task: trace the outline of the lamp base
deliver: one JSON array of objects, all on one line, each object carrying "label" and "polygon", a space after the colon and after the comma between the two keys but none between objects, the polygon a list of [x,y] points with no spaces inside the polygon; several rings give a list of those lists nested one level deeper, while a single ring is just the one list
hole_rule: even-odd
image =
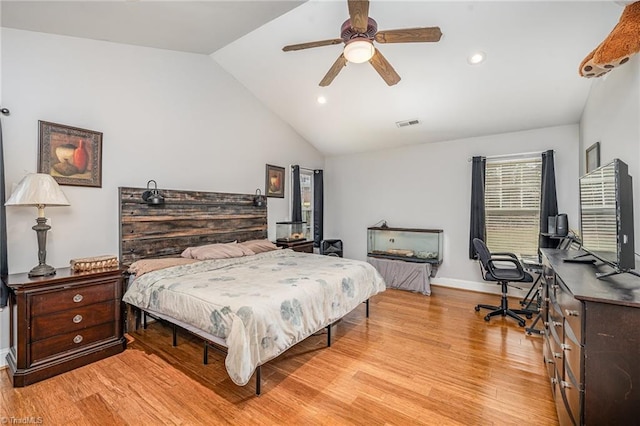
[{"label": "lamp base", "polygon": [[31,269],[28,274],[29,277],[37,277],[44,276],[53,275],[56,273],[56,269],[53,267],[49,265],[43,264],[41,264]]}]

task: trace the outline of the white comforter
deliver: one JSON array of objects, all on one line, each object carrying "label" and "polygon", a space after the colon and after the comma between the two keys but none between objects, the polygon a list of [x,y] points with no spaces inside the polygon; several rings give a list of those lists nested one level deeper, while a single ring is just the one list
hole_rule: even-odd
[{"label": "white comforter", "polygon": [[374,295],[385,290],[385,284],[379,273],[368,262],[294,252],[290,250],[278,250],[240,258],[206,261],[150,272],[134,280],[125,294],[123,300],[140,308],[156,311],[226,340],[228,351],[225,364],[231,378],[237,385],[246,385],[256,367],[277,356],[296,343],[337,320]]}]

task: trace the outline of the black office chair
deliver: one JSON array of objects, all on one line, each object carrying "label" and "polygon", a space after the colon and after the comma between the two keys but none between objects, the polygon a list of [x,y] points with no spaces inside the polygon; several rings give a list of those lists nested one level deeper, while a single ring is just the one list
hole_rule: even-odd
[{"label": "black office chair", "polygon": [[524,271],[522,266],[514,253],[490,253],[484,242],[478,238],[474,238],[473,243],[483,269],[483,276],[484,280],[498,282],[502,288],[501,306],[478,304],[474,309],[479,312],[481,308],[492,310],[483,318],[488,322],[492,316],[500,315],[512,317],[518,321],[519,326],[524,327],[526,321],[519,315],[524,315],[531,320],[533,312],[525,309],[509,309],[508,305],[507,290],[508,284],[514,282],[533,283],[533,276]]}]

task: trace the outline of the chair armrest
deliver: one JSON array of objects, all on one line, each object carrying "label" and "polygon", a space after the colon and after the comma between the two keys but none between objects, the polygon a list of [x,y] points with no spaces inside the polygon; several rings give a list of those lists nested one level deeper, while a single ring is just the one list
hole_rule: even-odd
[{"label": "chair armrest", "polygon": [[510,257],[514,259],[517,259],[517,256],[513,253],[509,253],[506,252],[502,253],[491,253],[491,256],[492,258],[498,256],[506,256]]},{"label": "chair armrest", "polygon": [[522,266],[519,261],[515,258],[509,257],[499,257],[493,256],[488,260],[487,264],[489,268],[489,273],[495,277],[500,279],[500,272],[506,268],[500,268],[495,266],[493,262],[505,262],[510,263],[514,265],[518,272],[518,277],[513,277],[509,280],[518,281],[524,279],[525,273]]}]

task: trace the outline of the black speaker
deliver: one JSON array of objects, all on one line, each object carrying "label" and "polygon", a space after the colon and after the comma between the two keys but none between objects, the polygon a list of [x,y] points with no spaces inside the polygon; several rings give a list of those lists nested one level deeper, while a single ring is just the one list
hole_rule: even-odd
[{"label": "black speaker", "polygon": [[556,235],[560,236],[564,236],[563,237],[568,235],[568,219],[567,214],[558,214],[556,220]]},{"label": "black speaker", "polygon": [[556,229],[557,217],[555,216],[548,216],[548,228],[547,232],[552,235],[555,235],[556,233]]},{"label": "black speaker", "polygon": [[327,240],[322,240],[320,246],[320,254],[330,256],[343,257],[343,245],[342,240],[336,239],[329,239]]}]

